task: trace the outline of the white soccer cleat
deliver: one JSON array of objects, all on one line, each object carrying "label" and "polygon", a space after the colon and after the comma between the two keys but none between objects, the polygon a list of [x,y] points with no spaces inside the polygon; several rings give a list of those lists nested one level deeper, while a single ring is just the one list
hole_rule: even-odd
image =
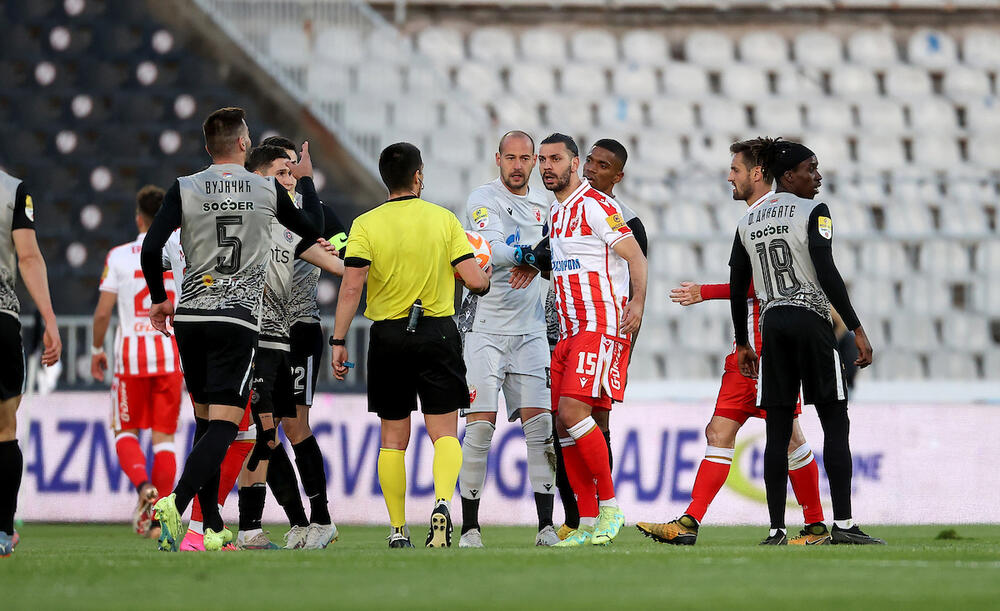
[{"label": "white soccer cleat", "polygon": [[481,533],[479,529],[472,529],[460,535],[459,548],[484,548]]},{"label": "white soccer cleat", "polygon": [[302,549],[325,549],[331,542],[336,541],[339,533],[335,525],[332,523],[328,525],[323,525],[312,523],[307,527],[307,531]]},{"label": "white soccer cleat", "polygon": [[553,546],[560,542],[560,538],[552,526],[548,525],[538,532],[535,539],[535,546]]},{"label": "white soccer cleat", "polygon": [[304,548],[309,528],[308,526],[300,526],[296,525],[291,527],[284,537],[285,542],[284,549],[288,550]]}]

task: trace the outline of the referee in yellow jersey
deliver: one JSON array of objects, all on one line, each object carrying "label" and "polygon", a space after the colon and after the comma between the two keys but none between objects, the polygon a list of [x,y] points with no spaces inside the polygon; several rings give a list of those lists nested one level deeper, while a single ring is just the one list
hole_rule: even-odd
[{"label": "referee in yellow jersey", "polygon": [[452,530],[450,504],[462,463],[462,450],[457,437],[457,411],[470,405],[460,336],[454,321],[455,271],[471,292],[482,295],[490,289],[489,275],[478,267],[465,232],[456,216],[447,209],[420,199],[423,182],[423,166],[419,149],[408,143],[396,143],[381,151],[378,168],[390,199],[354,220],[345,249],[345,267],[331,340],[333,372],[342,381],[348,370],[348,352],[345,340],[367,278],[368,292],[365,316],[372,320],[368,357],[368,408],[381,418],[381,446],[378,461],[378,475],[392,526],[389,548],[412,547],[405,519],[405,454],[411,430],[410,413],[416,410],[418,396],[428,434],[434,445],[433,474],[436,497],[426,547],[450,547]]}]

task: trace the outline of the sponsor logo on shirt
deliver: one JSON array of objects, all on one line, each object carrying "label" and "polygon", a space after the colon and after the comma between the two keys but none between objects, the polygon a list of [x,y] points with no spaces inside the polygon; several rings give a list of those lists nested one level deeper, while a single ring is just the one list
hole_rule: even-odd
[{"label": "sponsor logo on shirt", "polygon": [[620,213],[615,213],[615,214],[608,216],[606,220],[609,226],[613,231],[617,231],[623,228],[626,224]]},{"label": "sponsor logo on shirt", "polygon": [[558,260],[552,262],[552,271],[572,271],[581,269],[581,265],[579,259],[568,259],[566,260]]},{"label": "sponsor logo on shirt", "polygon": [[25,200],[25,215],[29,221],[34,221],[34,209],[32,197],[30,195],[26,195]]},{"label": "sponsor logo on shirt", "polygon": [[209,287],[213,285],[214,283],[214,278],[209,274],[205,274],[202,278],[202,282],[204,286]]},{"label": "sponsor logo on shirt", "polygon": [[820,216],[818,219],[818,230],[821,236],[828,240],[832,238],[832,220],[830,217]]},{"label": "sponsor logo on shirt", "polygon": [[473,221],[479,229],[485,228],[488,222],[489,214],[489,210],[485,207],[481,207],[476,209],[473,213]]}]

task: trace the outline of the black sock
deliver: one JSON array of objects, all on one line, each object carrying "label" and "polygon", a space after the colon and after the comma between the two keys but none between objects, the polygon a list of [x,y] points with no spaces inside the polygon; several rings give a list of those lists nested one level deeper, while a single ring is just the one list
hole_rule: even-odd
[{"label": "black sock", "polygon": [[258,483],[247,487],[240,487],[238,491],[239,525],[239,530],[244,532],[261,528],[262,515],[266,496],[266,485],[262,483]]},{"label": "black sock", "polygon": [[14,531],[14,515],[16,511],[18,493],[21,481],[23,464],[23,457],[17,439],[4,442],[0,442],[0,530],[11,536]]},{"label": "black sock", "polygon": [[795,405],[788,406],[769,406],[766,412],[766,442],[764,458],[764,474],[766,494],[770,520],[770,528],[775,529],[784,529],[788,479],[788,467],[787,450],[791,437]]},{"label": "black sock", "polygon": [[569,527],[575,529],[579,527],[579,514],[574,493],[566,472],[561,446],[559,442],[558,433],[554,433],[554,447],[557,461],[556,470],[556,483],[562,505],[564,509],[564,523]]},{"label": "black sock", "polygon": [[273,495],[285,512],[290,526],[309,526],[309,521],[304,510],[298,487],[298,483],[294,469],[282,444],[278,444],[271,454],[267,472],[267,483],[271,490]]},{"label": "black sock", "polygon": [[611,449],[611,437],[610,430],[607,431],[601,431],[604,437],[607,445],[608,450],[609,462],[609,467],[613,473],[613,457]]},{"label": "black sock", "polygon": [[461,534],[464,534],[470,530],[480,528],[478,517],[480,499],[468,499],[461,496],[463,522]]},{"label": "black sock", "polygon": [[539,493],[535,492],[534,497],[538,521],[538,530],[540,531],[547,526],[553,526],[553,517],[554,494],[546,493]]},{"label": "black sock", "polygon": [[[209,479],[218,473],[221,464],[229,447],[238,434],[238,424],[223,420],[212,420],[202,438],[195,444],[187,458],[182,474],[175,489],[177,509],[182,515],[196,494]],[[217,508],[218,480],[216,480],[215,496],[210,505]],[[210,507],[202,506],[203,515]]]},{"label": "black sock", "polygon": [[824,433],[823,461],[830,487],[834,520],[845,520],[852,518],[851,493],[851,484],[853,467],[849,439],[850,424],[847,411],[847,400],[816,406]]},{"label": "black sock", "polygon": [[224,522],[221,516],[218,503],[221,473],[221,470],[217,468],[212,475],[208,477],[197,494],[202,512],[204,527],[212,530],[219,533],[224,527]]},{"label": "black sock", "polygon": [[302,482],[303,488],[310,502],[310,522],[323,525],[332,524],[328,506],[327,493],[327,480],[321,451],[315,437],[312,435],[297,444],[293,444],[296,462]]}]

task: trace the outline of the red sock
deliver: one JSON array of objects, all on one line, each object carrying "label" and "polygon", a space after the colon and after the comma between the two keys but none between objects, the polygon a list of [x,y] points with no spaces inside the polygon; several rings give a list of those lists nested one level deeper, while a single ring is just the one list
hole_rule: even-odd
[{"label": "red sock", "polygon": [[731,461],[717,462],[706,458],[701,461],[692,490],[692,500],[685,513],[693,517],[700,523],[709,506],[727,479],[731,466]]},{"label": "red sock", "polygon": [[789,477],[796,500],[802,506],[805,523],[810,524],[824,521],[823,509],[820,500],[818,467],[815,459],[810,456],[809,463],[799,468],[789,471]]},{"label": "red sock", "polygon": [[146,460],[136,436],[130,433],[121,433],[116,438],[115,446],[121,468],[130,480],[133,486],[137,488],[149,480],[146,469]]},{"label": "red sock", "polygon": [[576,498],[579,515],[583,517],[597,518],[598,514],[597,490],[594,479],[583,458],[577,445],[567,443],[562,445],[563,459],[567,475]]},{"label": "red sock", "polygon": [[599,500],[607,500],[615,497],[614,485],[612,479],[607,443],[601,430],[596,426],[580,438],[575,440],[576,446],[592,477],[596,480],[597,496]]},{"label": "red sock", "polygon": [[237,480],[246,458],[252,449],[254,444],[251,442],[242,442],[238,441],[231,444],[226,454],[220,467],[220,475],[219,504],[224,505]]},{"label": "red sock", "polygon": [[172,442],[166,442],[154,445],[153,449],[154,455],[152,473],[152,483],[156,488],[160,498],[170,494],[174,484],[176,473],[176,459],[174,451],[174,446]]}]

